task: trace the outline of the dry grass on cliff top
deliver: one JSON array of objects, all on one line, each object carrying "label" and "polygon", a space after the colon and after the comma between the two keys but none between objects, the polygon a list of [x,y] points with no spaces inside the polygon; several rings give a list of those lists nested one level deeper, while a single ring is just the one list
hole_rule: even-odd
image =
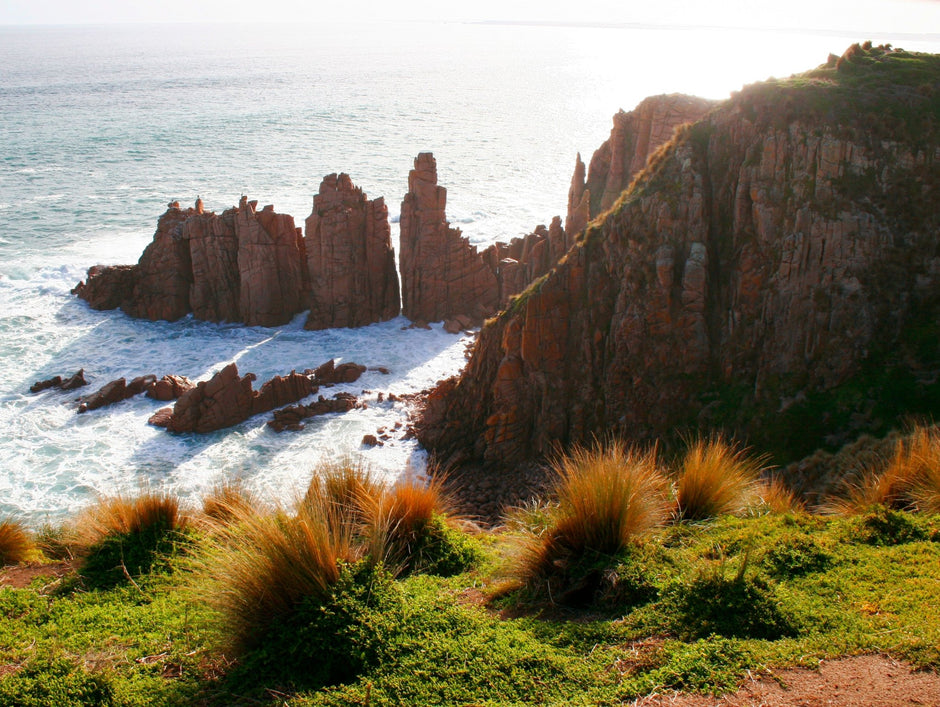
[{"label": "dry grass on cliff top", "polygon": [[0,521],[0,566],[20,563],[26,560],[33,548],[33,541],[26,527],[13,519],[7,518]]},{"label": "dry grass on cliff top", "polygon": [[886,461],[870,463],[860,479],[846,482],[840,492],[823,505],[824,510],[845,515],[858,514],[875,505],[880,505],[896,509],[940,513],[940,429],[934,426],[915,425],[908,435],[899,438],[895,441],[893,455]]},{"label": "dry grass on cliff top", "polygon": [[677,515],[684,520],[699,520],[723,515],[740,513],[754,500],[761,472],[766,463],[766,458],[750,456],[747,450],[720,438],[704,439],[700,438],[689,443],[687,451],[678,466],[676,477],[676,497]]}]

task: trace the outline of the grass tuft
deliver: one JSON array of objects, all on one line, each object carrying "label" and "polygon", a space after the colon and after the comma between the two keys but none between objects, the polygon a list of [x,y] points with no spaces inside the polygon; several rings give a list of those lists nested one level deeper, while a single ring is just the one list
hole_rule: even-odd
[{"label": "grass tuft", "polygon": [[869,467],[859,480],[847,482],[843,485],[840,495],[827,501],[823,506],[824,511],[841,515],[855,515],[868,512],[872,507],[881,506],[897,510],[919,510],[930,513],[940,513],[940,431],[937,427],[916,425],[908,435],[897,440],[891,458],[885,463]]},{"label": "grass tuft", "polygon": [[[668,484],[658,468],[655,451],[644,452],[615,443],[604,448],[578,449],[554,463],[556,505],[538,508],[537,515],[519,513],[513,523],[529,523],[529,528],[519,534],[520,544],[519,577],[531,587],[546,585],[550,593],[554,587],[568,591],[576,589],[578,594],[589,591],[598,574],[598,565],[608,566],[638,537],[666,520]],[[574,586],[586,580],[588,585],[579,588]],[[543,517],[544,527],[536,520]]]},{"label": "grass tuft", "polygon": [[148,573],[160,557],[170,554],[174,550],[177,534],[188,526],[188,518],[181,511],[178,499],[161,493],[146,492],[134,497],[120,496],[102,498],[79,517],[76,528],[82,560],[79,574],[90,587],[110,587],[121,583],[133,575]]},{"label": "grass tuft", "polygon": [[7,517],[0,522],[0,566],[20,563],[25,561],[33,548],[33,542],[27,529],[20,523]]},{"label": "grass tuft", "polygon": [[303,505],[297,514],[276,511],[267,513],[245,512],[240,514],[236,522],[224,528],[196,559],[196,594],[203,597],[219,612],[233,648],[240,652],[251,650],[275,624],[289,623],[300,605],[305,602],[321,603],[327,599],[340,574],[341,564],[357,559],[348,526],[335,517],[338,509],[312,505]]},{"label": "grass tuft", "polygon": [[750,457],[746,450],[719,437],[707,439],[698,439],[692,442],[680,464],[676,484],[677,515],[684,520],[698,520],[742,512],[752,499],[757,488],[757,480],[765,461],[764,457]]},{"label": "grass tuft", "polygon": [[759,500],[759,509],[775,515],[796,514],[805,512],[805,504],[798,494],[788,487],[784,481],[776,475],[768,479],[760,482],[757,488],[757,496]]},{"label": "grass tuft", "polygon": [[228,480],[214,486],[202,500],[202,515],[212,524],[218,524],[225,525],[235,521],[239,518],[261,507],[260,499],[239,481],[235,480]]}]

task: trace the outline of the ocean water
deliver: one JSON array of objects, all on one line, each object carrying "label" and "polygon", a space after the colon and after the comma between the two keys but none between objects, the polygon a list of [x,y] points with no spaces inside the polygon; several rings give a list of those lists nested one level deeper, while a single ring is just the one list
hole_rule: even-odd
[{"label": "ocean water", "polygon": [[[861,38],[832,32],[779,32],[689,28],[622,28],[364,22],[344,25],[184,25],[0,28],[0,516],[12,514],[33,523],[62,519],[101,495],[160,487],[193,502],[217,481],[236,477],[271,499],[287,499],[303,487],[319,462],[357,454],[390,478],[423,468],[426,456],[413,440],[403,438],[408,408],[377,396],[416,392],[461,369],[469,337],[407,328],[404,318],[356,330],[303,331],[303,314],[287,326],[270,329],[182,320],[173,323],[136,321],[119,312],[94,312],[69,293],[91,264],[136,263],[168,201],[203,199],[207,207],[220,212],[246,194],[304,222],[323,175],[344,170],[371,197],[384,196],[395,222],[415,154],[430,149],[437,157],[440,183],[448,188],[448,218],[478,246],[520,235],[562,213],[577,151],[587,160],[609,133],[612,114],[652,94],[680,91],[721,99],[748,82],[808,69]],[[362,396],[368,408],[312,420],[302,432],[276,434],[265,428],[266,415],[211,435],[173,435],[145,423],[158,404],[143,397],[77,416],[73,393],[28,393],[31,382],[84,368],[92,391],[115,377],[175,373],[202,380],[233,360],[259,380],[318,365],[331,358],[388,368],[388,376],[372,370],[352,385],[335,387]],[[870,38],[917,50],[940,51],[939,35]],[[363,449],[360,440],[383,426],[395,434],[383,448]]]}]

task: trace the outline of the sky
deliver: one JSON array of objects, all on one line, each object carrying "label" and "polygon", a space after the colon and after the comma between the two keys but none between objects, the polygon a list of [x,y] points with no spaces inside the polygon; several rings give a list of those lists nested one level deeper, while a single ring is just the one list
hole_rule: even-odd
[{"label": "sky", "polygon": [[189,0],[0,0],[0,25],[21,24],[85,24],[143,22],[312,22],[320,20],[348,20],[517,21],[661,24],[851,30],[856,32],[883,33],[940,34],[940,0],[737,0],[709,3],[698,0],[659,0],[641,3],[630,0],[523,0],[478,0],[462,3],[437,0],[354,0],[347,2],[309,0]]}]

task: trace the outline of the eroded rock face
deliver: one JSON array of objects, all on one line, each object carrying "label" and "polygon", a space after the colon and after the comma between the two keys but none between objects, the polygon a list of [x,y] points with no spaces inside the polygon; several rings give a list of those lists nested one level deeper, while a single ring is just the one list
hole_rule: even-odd
[{"label": "eroded rock face", "polygon": [[[830,84],[773,83],[749,88],[682,133],[617,208],[586,234],[547,278],[483,331],[462,377],[445,382],[429,396],[417,431],[423,444],[449,461],[475,460],[503,466],[610,432],[635,440],[661,438],[681,429],[724,430],[767,449],[809,450],[896,423],[899,413],[937,414],[940,324],[940,211],[927,205],[940,203],[940,116],[922,88],[899,75],[881,90],[840,83],[839,71],[826,70]],[[902,96],[912,121],[884,119],[885,111]]]},{"label": "eroded rock face", "polygon": [[307,306],[308,281],[303,240],[291,216],[275,213],[272,206],[256,211],[257,203],[243,197],[239,206],[220,215],[204,211],[200,202],[197,208],[183,209],[174,201],[159,219],[156,233],[136,266],[95,266],[89,270],[87,280],[72,290],[96,309],[120,308],[132,316],[154,320],[175,320],[192,312],[196,318],[211,321],[238,321],[249,325],[272,326],[284,324]]},{"label": "eroded rock face", "polygon": [[458,229],[452,229],[446,219],[446,189],[438,185],[436,162],[431,153],[421,153],[415,160],[413,169],[409,175],[409,188],[401,207],[400,267],[403,314],[413,321],[434,322],[466,315],[478,322],[498,309],[499,288],[496,275],[473,246],[463,237]]},{"label": "eroded rock face", "polygon": [[355,187],[348,174],[330,174],[321,183],[319,192],[314,198],[313,211],[306,221],[305,246],[310,283],[309,314],[305,325],[306,329],[322,329],[336,327],[357,327],[395,318],[400,310],[400,297],[387,209],[383,198],[369,200],[361,189]]},{"label": "eroded rock face", "polygon": [[271,205],[265,206],[260,212],[256,211],[256,203],[243,196],[235,215],[235,231],[238,242],[238,264],[240,280],[239,305],[241,320],[248,325],[276,326],[288,323],[293,316],[306,308],[307,286],[306,260],[303,239],[291,216],[276,213]]},{"label": "eroded rock face", "polygon": [[635,177],[645,166],[650,156],[662,145],[669,141],[678,127],[701,119],[718,102],[681,94],[669,94],[645,98],[632,112],[621,111],[614,116],[610,138],[594,153],[585,179],[585,166],[578,154],[568,200],[568,211],[565,225],[566,231],[575,236],[584,229],[588,221],[612,206]]},{"label": "eroded rock face", "polygon": [[147,397],[160,401],[168,401],[177,399],[185,393],[195,387],[195,384],[187,378],[185,376],[172,375],[164,375],[160,380],[156,380],[146,390]]}]

